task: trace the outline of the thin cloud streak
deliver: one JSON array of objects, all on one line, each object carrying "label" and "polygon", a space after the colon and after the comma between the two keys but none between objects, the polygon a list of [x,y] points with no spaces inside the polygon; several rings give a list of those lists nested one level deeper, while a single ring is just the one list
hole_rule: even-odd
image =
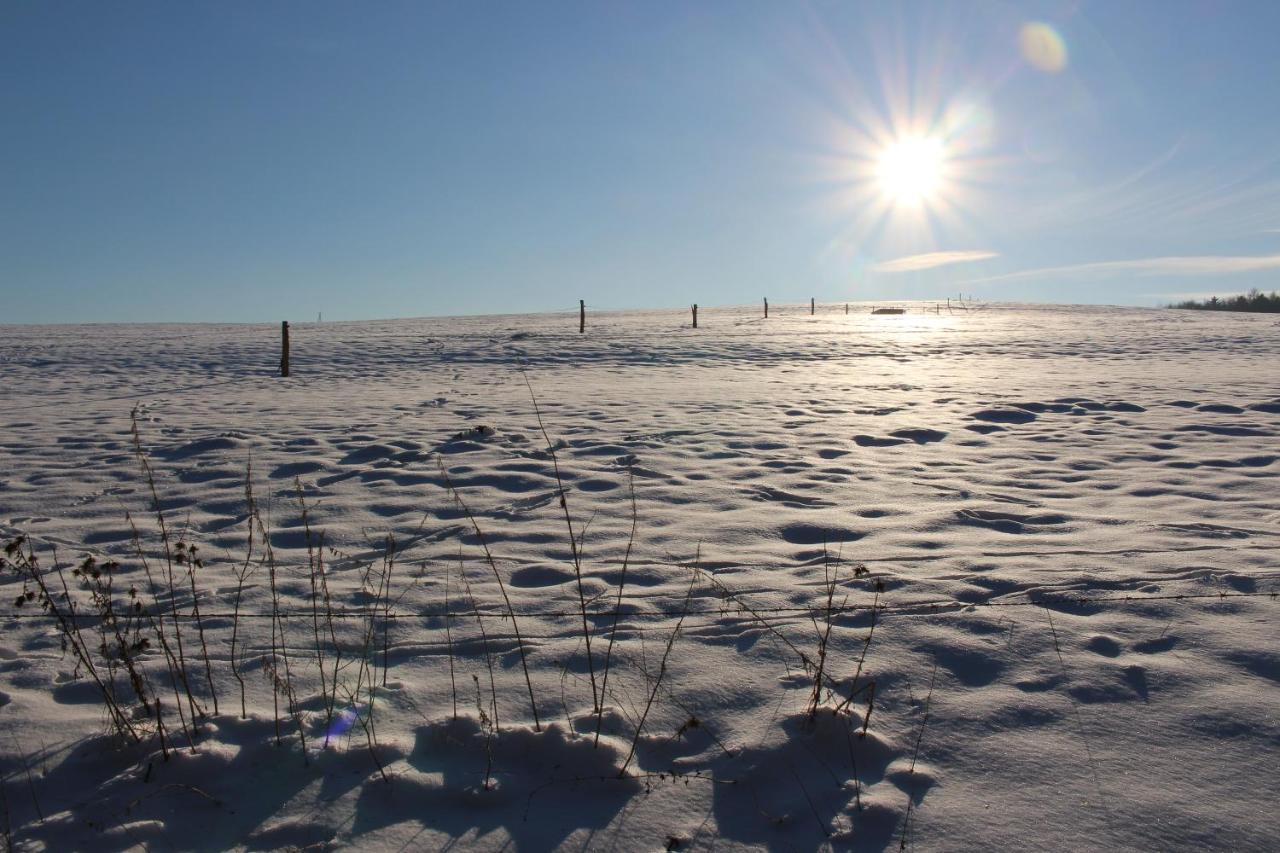
[{"label": "thin cloud streak", "polygon": [[975,251],[946,251],[906,256],[879,263],[871,267],[872,271],[884,273],[895,273],[924,270],[947,265],[973,262],[998,257],[998,253],[988,251],[979,250]]},{"label": "thin cloud streak", "polygon": [[1130,273],[1140,276],[1166,276],[1189,277],[1243,273],[1280,268],[1280,255],[1260,256],[1176,256],[1101,262],[1033,269],[999,275],[965,280],[963,284],[1023,281],[1052,277],[1065,277],[1078,278],[1103,277],[1119,273]]}]

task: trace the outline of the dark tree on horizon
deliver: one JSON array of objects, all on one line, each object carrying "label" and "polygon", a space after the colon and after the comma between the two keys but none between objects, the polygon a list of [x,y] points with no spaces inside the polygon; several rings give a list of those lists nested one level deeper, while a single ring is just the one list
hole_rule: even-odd
[{"label": "dark tree on horizon", "polygon": [[1269,313],[1280,313],[1280,294],[1274,291],[1267,295],[1254,287],[1248,293],[1220,299],[1216,295],[1207,300],[1189,300],[1171,305],[1172,308],[1181,309]]}]

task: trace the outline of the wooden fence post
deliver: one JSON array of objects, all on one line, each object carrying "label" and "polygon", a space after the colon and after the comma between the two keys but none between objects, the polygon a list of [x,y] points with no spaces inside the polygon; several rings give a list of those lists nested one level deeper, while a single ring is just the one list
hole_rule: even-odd
[{"label": "wooden fence post", "polygon": [[579,327],[580,334],[585,332],[585,301],[580,299],[580,329]]},{"label": "wooden fence post", "polygon": [[846,317],[849,313],[849,306],[847,302],[845,305],[845,313]]},{"label": "wooden fence post", "polygon": [[767,319],[769,315],[769,309],[768,302],[767,298],[764,298],[764,317]]},{"label": "wooden fence post", "polygon": [[815,300],[812,296],[811,299],[811,316],[814,315],[815,311]]},{"label": "wooden fence post", "polygon": [[696,303],[692,305],[692,326],[695,330],[698,328],[698,307]]},{"label": "wooden fence post", "polygon": [[280,370],[282,378],[290,376],[290,344],[289,325],[288,321],[282,321],[281,328],[281,353]]}]

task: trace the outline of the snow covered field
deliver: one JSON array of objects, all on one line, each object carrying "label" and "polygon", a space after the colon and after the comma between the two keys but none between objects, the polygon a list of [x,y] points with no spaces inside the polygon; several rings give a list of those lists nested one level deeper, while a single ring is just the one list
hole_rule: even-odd
[{"label": "snow covered field", "polygon": [[[139,657],[167,714],[168,762],[154,735],[130,746],[111,736],[100,693],[61,649],[57,626],[32,603],[14,607],[23,582],[12,570],[0,577],[0,804],[12,849],[704,849],[1273,849],[1280,834],[1280,632],[1275,625],[1280,570],[1280,326],[1274,317],[1157,310],[997,305],[978,311],[878,316],[841,307],[701,310],[696,331],[685,312],[590,314],[585,335],[573,314],[293,325],[292,378],[276,377],[278,325],[0,327],[0,535],[28,535],[45,569],[92,555],[120,561],[117,595],[136,584],[148,609],[179,612],[195,699],[211,712],[188,746],[156,643]],[[169,529],[204,555],[195,579],[220,714],[214,715],[183,567],[175,601],[146,584],[129,517],[155,570],[164,549],[130,436],[133,407]],[[277,619],[261,541],[247,553],[246,469],[277,564]],[[446,475],[480,527],[519,622],[513,624],[480,539],[446,485]],[[316,565],[322,557],[336,628],[312,604]],[[581,552],[580,580],[557,491],[556,464]],[[528,377],[556,452],[549,455],[524,378]],[[818,714],[808,714],[816,677],[823,686]],[[237,671],[244,677],[248,718],[241,719]],[[237,621],[236,572],[248,569]],[[280,689],[285,654],[294,696]]]}]

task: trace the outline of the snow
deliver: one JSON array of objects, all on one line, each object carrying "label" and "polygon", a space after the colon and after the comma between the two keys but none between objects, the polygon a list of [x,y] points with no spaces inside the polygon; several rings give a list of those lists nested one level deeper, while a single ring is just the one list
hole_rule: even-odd
[{"label": "snow", "polygon": [[[99,692],[62,650],[56,624],[12,603],[23,586],[13,571],[0,576],[0,808],[15,849],[687,849],[1272,849],[1280,827],[1273,800],[1280,777],[1280,638],[1274,626],[1280,544],[1280,324],[1265,316],[1094,307],[997,305],[953,313],[916,304],[897,317],[841,306],[701,309],[695,331],[686,312],[589,313],[583,335],[575,313],[292,325],[292,377],[277,377],[279,325],[0,326],[0,539],[29,535],[45,569],[93,555],[122,563],[116,589],[144,584],[131,519],[152,562],[163,552],[149,491],[130,443],[133,411],[171,532],[200,547],[199,600],[221,712],[202,721],[192,748],[168,721],[169,760],[154,736],[130,745],[111,735]],[[229,638],[248,526],[247,469],[278,566],[278,591],[306,749],[282,697],[278,744],[270,670],[272,593],[263,565],[247,577],[238,629],[248,714],[241,720]],[[329,714],[317,671],[307,544],[323,557],[335,609],[373,609],[392,537],[391,612],[362,646],[367,620],[339,617],[341,702]],[[577,576],[554,473],[558,466],[580,551],[592,656],[586,656]],[[603,713],[593,713],[592,676],[601,681],[625,555],[627,568]],[[472,523],[448,491],[446,476],[475,518],[518,616],[519,639]],[[189,619],[187,656],[198,700],[211,699]],[[812,671],[826,634],[825,693],[811,716]],[[143,657],[158,685],[165,662],[154,648]],[[540,719],[531,715],[522,648]],[[528,386],[556,453],[549,455]]]}]

